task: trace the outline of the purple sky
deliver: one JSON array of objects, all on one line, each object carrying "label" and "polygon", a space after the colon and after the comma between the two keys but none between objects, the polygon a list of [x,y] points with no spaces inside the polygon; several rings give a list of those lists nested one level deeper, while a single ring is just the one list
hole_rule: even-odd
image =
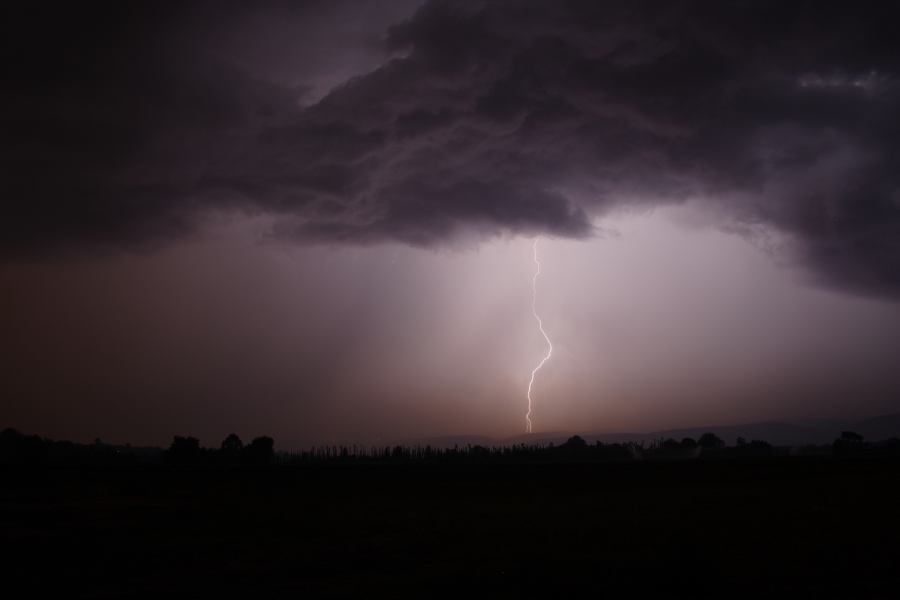
[{"label": "purple sky", "polygon": [[535,430],[622,431],[771,419],[852,418],[897,411],[900,398],[900,163],[900,51],[881,3],[836,7],[775,3],[420,2],[330,1],[108,6],[6,9],[5,45],[13,59],[3,94],[0,195],[0,357],[5,367],[0,424],[59,438],[163,444],[174,434],[191,434],[214,446],[228,433],[274,436],[282,449],[327,441],[371,443],[461,433],[507,436],[523,432],[528,376],[546,348],[531,314],[531,241],[539,235],[543,269],[537,303],[555,351],[535,382]]}]

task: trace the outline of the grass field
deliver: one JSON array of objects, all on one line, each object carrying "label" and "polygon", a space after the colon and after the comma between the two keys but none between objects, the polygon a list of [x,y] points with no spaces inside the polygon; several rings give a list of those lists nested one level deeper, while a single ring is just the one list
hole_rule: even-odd
[{"label": "grass field", "polygon": [[33,593],[48,591],[78,597],[241,595],[248,597],[338,597],[355,596],[476,597],[590,596],[663,594],[670,597],[896,597],[900,584],[900,460],[842,458],[604,462],[559,462],[538,464],[313,466],[303,468],[170,470],[161,468],[5,470],[0,487],[0,515],[5,585],[23,585]]}]

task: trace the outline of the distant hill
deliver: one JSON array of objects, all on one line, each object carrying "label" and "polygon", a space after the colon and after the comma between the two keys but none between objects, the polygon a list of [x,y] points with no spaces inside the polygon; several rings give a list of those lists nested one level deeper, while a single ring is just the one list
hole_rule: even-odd
[{"label": "distant hill", "polygon": [[488,446],[497,445],[504,442],[498,439],[480,435],[445,435],[418,439],[402,442],[402,445],[421,446],[431,446],[435,448],[452,448],[456,446],[461,447],[481,445],[482,446]]},{"label": "distant hill", "polygon": [[871,441],[888,439],[894,437],[900,438],[900,414],[893,414],[875,417],[863,420],[855,423],[850,426],[850,430],[854,431],[862,435],[866,439]]},{"label": "distant hill", "polygon": [[[832,442],[840,434],[841,428],[837,426],[819,428],[779,422],[762,422],[748,424],[725,426],[705,426],[658,431],[645,434],[640,439],[649,440],[663,438],[673,438],[679,440],[686,437],[697,439],[706,432],[713,432],[731,446],[735,443],[738,437],[742,437],[749,441],[755,439],[764,440],[774,445],[820,444]],[[606,441],[601,433],[595,438]]]},{"label": "distant hill", "polygon": [[731,446],[740,436],[749,441],[756,439],[763,440],[777,446],[796,446],[810,444],[829,444],[847,430],[858,432],[868,441],[878,441],[900,436],[900,414],[891,414],[855,421],[812,419],[797,423],[771,421],[736,425],[713,425],[646,432],[629,432],[615,433],[575,431],[569,432],[560,431],[523,434],[505,438],[497,438],[475,435],[444,436],[415,440],[413,444],[430,445],[434,447],[447,447],[472,445],[493,446],[520,444],[533,445],[559,445],[573,435],[579,435],[590,443],[597,441],[604,443],[646,442],[662,438],[672,438],[679,440],[688,437],[696,439],[706,432],[713,432]]}]

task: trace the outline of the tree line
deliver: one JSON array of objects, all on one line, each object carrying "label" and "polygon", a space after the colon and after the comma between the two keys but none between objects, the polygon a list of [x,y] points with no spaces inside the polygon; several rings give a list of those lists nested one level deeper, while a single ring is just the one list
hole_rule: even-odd
[{"label": "tree line", "polygon": [[900,456],[900,442],[897,438],[871,443],[855,432],[845,430],[831,445],[796,447],[777,447],[765,441],[740,438],[731,447],[711,431],[695,439],[687,437],[680,440],[669,438],[640,442],[616,443],[588,442],[576,434],[560,445],[517,444],[492,446],[472,445],[446,447],[414,445],[373,446],[357,445],[321,445],[297,452],[276,452],[273,437],[258,436],[245,445],[237,434],[231,433],[215,448],[202,447],[197,437],[176,435],[167,449],[107,444],[98,439],[92,444],[50,440],[9,428],[0,432],[0,465],[129,467],[142,464],[169,467],[237,467],[298,466],[322,464],[457,463],[512,462],[674,460],[732,458],[760,458],[803,454],[845,456]]}]

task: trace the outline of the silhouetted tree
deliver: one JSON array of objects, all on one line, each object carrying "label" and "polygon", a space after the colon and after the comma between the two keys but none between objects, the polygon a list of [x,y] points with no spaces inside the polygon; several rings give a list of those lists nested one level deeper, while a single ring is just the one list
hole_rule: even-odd
[{"label": "silhouetted tree", "polygon": [[490,450],[480,445],[476,445],[469,448],[469,455],[474,458],[479,459],[487,459],[490,455]]},{"label": "silhouetted tree", "polygon": [[235,433],[231,433],[225,438],[221,444],[221,450],[229,454],[237,454],[244,448],[242,441]]},{"label": "silhouetted tree", "polygon": [[200,448],[198,439],[190,436],[174,436],[173,442],[166,453],[165,458],[168,462],[178,465],[191,464],[197,462],[200,456]]},{"label": "silhouetted tree", "polygon": [[9,428],[4,430],[0,436],[0,462],[11,464],[16,464],[33,466],[45,463],[47,458],[48,450],[48,444],[37,435],[25,435],[14,429]]},{"label": "silhouetted tree", "polygon": [[267,464],[274,458],[274,442],[273,438],[266,436],[262,436],[254,439],[243,449],[243,454],[247,461],[253,464]]},{"label": "silhouetted tree", "polygon": [[842,454],[857,452],[865,448],[863,436],[853,431],[842,431],[840,437],[834,441],[833,446],[835,453]]},{"label": "silhouetted tree", "polygon": [[763,440],[755,439],[749,442],[745,439],[741,437],[741,442],[733,448],[728,448],[728,454],[733,456],[756,457],[765,457],[774,455],[774,450],[771,444]]},{"label": "silhouetted tree", "polygon": [[852,431],[842,431],[840,439],[848,443],[862,444],[864,439],[862,435]]},{"label": "silhouetted tree", "polygon": [[237,434],[231,433],[221,443],[219,452],[215,456],[216,461],[225,464],[234,464],[242,460],[242,455],[244,448],[243,443]]},{"label": "silhouetted tree", "polygon": [[698,443],[703,449],[718,449],[724,447],[725,445],[724,441],[712,432],[706,432],[699,438]]},{"label": "silhouetted tree", "polygon": [[663,441],[661,445],[661,449],[666,450],[672,451],[681,449],[681,444],[676,440],[672,438],[668,438]]},{"label": "silhouetted tree", "polygon": [[682,439],[680,444],[682,448],[689,449],[697,448],[697,443],[694,439],[689,437],[686,437]]},{"label": "silhouetted tree", "polygon": [[552,452],[553,456],[558,457],[583,458],[587,456],[587,452],[589,448],[587,443],[582,437],[575,435],[569,438]]},{"label": "silhouetted tree", "polygon": [[563,445],[565,447],[571,449],[576,449],[586,448],[588,444],[583,438],[577,435],[574,435],[567,440]]}]

